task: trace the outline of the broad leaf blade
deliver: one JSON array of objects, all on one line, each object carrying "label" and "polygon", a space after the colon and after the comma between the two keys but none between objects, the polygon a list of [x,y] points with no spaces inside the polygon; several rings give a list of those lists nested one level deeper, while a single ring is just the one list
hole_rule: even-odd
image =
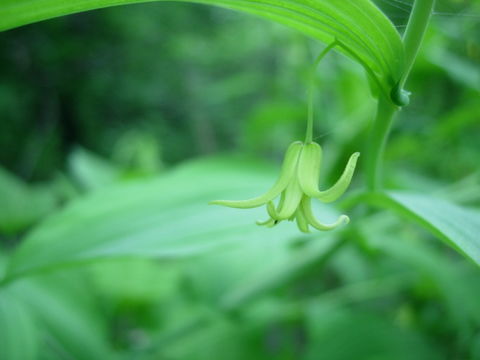
[{"label": "broad leaf blade", "polygon": [[14,253],[7,276],[14,277],[27,272],[36,272],[43,269],[89,261],[97,259],[124,256],[133,256],[173,258],[200,253],[222,245],[248,240],[263,241],[267,238],[280,240],[298,233],[296,227],[288,222],[272,229],[256,226],[255,220],[267,217],[266,210],[262,208],[247,210],[229,209],[208,204],[209,200],[228,197],[245,198],[267,190],[275,178],[275,172],[265,171],[258,164],[229,159],[216,160],[210,159],[188,164],[160,178],[120,185],[95,192],[48,219],[34,230]]},{"label": "broad leaf blade", "polygon": [[[228,311],[235,310],[271,291],[284,285],[292,282],[310,269],[321,267],[324,259],[341,244],[333,233],[319,233],[314,236],[299,235],[295,237],[279,239],[275,238],[265,239],[261,242],[247,241],[230,250],[203,256],[196,260],[191,261],[188,266],[188,278],[192,280],[198,295],[209,303]],[[218,276],[220,272],[222,276]]]},{"label": "broad leaf blade", "polygon": [[459,206],[445,200],[414,193],[396,191],[398,192],[390,192],[385,195],[375,195],[370,198],[374,202],[392,209],[413,219],[418,222],[458,251],[475,262],[480,265],[480,212],[475,210]]},{"label": "broad leaf blade", "polygon": [[0,359],[21,360],[37,359],[39,354],[39,342],[37,329],[33,319],[27,308],[14,296],[8,291],[4,290],[0,293]]},{"label": "broad leaf blade", "polygon": [[10,235],[19,233],[35,223],[54,209],[56,201],[55,195],[52,190],[44,186],[40,187],[29,186],[5,170],[0,167],[0,234],[5,234]]},{"label": "broad leaf blade", "polygon": [[[397,83],[403,70],[404,62],[403,46],[399,35],[393,25],[379,9],[369,0],[211,0],[194,0],[194,2],[219,6],[242,11],[257,15],[279,22],[302,32],[325,43],[330,43],[336,38],[349,50],[339,49],[344,53],[370,69],[370,75],[374,74],[387,97],[390,91]],[[60,0],[3,0],[0,4],[0,31],[39,21],[73,13],[117,5],[147,2],[143,0],[72,0],[68,1]]]},{"label": "broad leaf blade", "polygon": [[120,178],[120,170],[116,168],[112,164],[107,161],[83,148],[76,148],[69,157],[69,169],[72,176],[76,183],[80,185],[82,189],[88,190],[92,190],[107,186],[113,183]]},{"label": "broad leaf blade", "polygon": [[84,291],[88,283],[77,273],[70,271],[64,273],[26,279],[15,283],[9,289],[16,298],[22,301],[34,317],[40,329],[39,336],[43,339],[41,351],[43,355],[52,352],[47,358],[68,358],[81,360],[98,359],[96,358],[109,359],[113,358],[113,352],[108,343],[106,322],[100,316],[101,312],[94,305],[95,297],[92,292]]},{"label": "broad leaf blade", "polygon": [[306,307],[306,319],[309,337],[312,341],[304,360],[344,360],[353,358],[360,359],[433,360],[442,359],[441,353],[429,343],[427,338],[407,328],[402,328],[388,321],[383,317],[357,309],[356,311],[341,309],[319,302],[314,302]]}]

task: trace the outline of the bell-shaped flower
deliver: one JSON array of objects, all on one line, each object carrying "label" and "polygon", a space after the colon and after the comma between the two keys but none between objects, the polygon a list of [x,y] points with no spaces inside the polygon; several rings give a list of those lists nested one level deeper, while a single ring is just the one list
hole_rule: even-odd
[{"label": "bell-shaped flower", "polygon": [[[328,224],[321,223],[315,218],[311,206],[311,197],[326,203],[335,201],[345,192],[351,181],[359,154],[358,152],[352,154],[342,174],[336,183],[329,189],[320,192],[318,188],[322,155],[322,150],[319,144],[313,142],[303,143],[298,141],[291,144],[287,150],[282,166],[280,175],[276,182],[270,190],[261,196],[252,199],[235,201],[225,200],[215,200],[210,203],[229,207],[246,209],[266,205],[270,218],[263,222],[257,222],[257,224],[272,227],[284,220],[296,221],[298,228],[303,232],[309,232],[309,225],[319,230],[331,230],[344,223],[349,223],[349,218],[345,215],[340,215],[335,222]],[[280,199],[275,206],[273,200],[280,195]]]}]

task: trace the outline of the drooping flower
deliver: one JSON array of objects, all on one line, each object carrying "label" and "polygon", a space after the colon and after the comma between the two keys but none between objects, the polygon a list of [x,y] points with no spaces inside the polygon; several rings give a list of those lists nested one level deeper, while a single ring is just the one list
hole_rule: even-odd
[{"label": "drooping flower", "polygon": [[[272,227],[284,220],[296,221],[298,228],[303,232],[309,232],[309,225],[319,230],[331,230],[344,223],[349,223],[349,217],[341,214],[334,223],[326,224],[320,222],[315,218],[311,206],[311,197],[326,203],[335,201],[346,191],[351,181],[359,154],[358,152],[352,154],[342,174],[336,183],[330,188],[324,191],[318,189],[322,156],[322,150],[319,144],[312,141],[304,143],[297,140],[289,146],[285,155],[279,178],[269,191],[258,197],[246,200],[233,201],[229,200],[215,200],[210,203],[235,208],[247,209],[266,205],[267,211],[270,216],[268,220],[256,224]],[[280,199],[277,205],[272,201],[280,195]]]}]

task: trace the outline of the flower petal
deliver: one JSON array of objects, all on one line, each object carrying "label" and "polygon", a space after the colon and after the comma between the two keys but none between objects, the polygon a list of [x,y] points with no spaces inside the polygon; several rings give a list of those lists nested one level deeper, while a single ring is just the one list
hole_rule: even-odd
[{"label": "flower petal", "polygon": [[311,208],[311,199],[305,196],[302,200],[301,207],[304,215],[309,224],[319,230],[324,231],[331,230],[344,223],[346,224],[350,221],[348,216],[344,215],[339,216],[339,218],[333,223],[329,224],[325,224],[318,222],[315,218]]},{"label": "flower petal", "polygon": [[271,201],[269,201],[267,205],[267,211],[269,215],[272,219],[277,219],[277,214],[274,203]]},{"label": "flower petal", "polygon": [[309,225],[307,220],[303,212],[302,207],[299,207],[296,212],[295,215],[297,225],[300,231],[304,232],[305,233],[309,233]]},{"label": "flower petal", "polygon": [[279,178],[270,190],[266,193],[258,197],[246,200],[215,200],[208,203],[210,204],[221,205],[236,208],[240,208],[244,209],[249,208],[254,208],[262,205],[270,201],[279,195],[288,185],[291,180],[296,174],[296,170],[300,154],[304,144],[298,141],[291,144],[287,150],[284,160]]},{"label": "flower petal", "polygon": [[318,188],[313,187],[313,181],[316,181],[311,174],[305,174],[311,177],[311,179],[304,179],[302,182],[303,185],[302,188],[306,195],[310,197],[319,199],[321,201],[326,203],[335,201],[342,195],[344,194],[350,184],[355,168],[357,160],[361,153],[357,152],[352,154],[341,176],[333,186],[327,190],[323,191],[319,191]]},{"label": "flower petal", "polygon": [[279,206],[277,210],[277,220],[283,220],[288,219],[293,216],[302,198],[303,194],[302,190],[296,178],[294,178],[287,187],[284,192],[284,197],[283,202],[281,201]]},{"label": "flower petal", "polygon": [[304,193],[311,197],[313,196],[309,194],[315,194],[319,192],[318,188],[322,155],[322,150],[319,144],[313,142],[305,144],[302,150],[299,160],[297,172],[298,181]]},{"label": "flower petal", "polygon": [[271,218],[267,219],[269,220],[263,221],[256,221],[256,224],[262,226],[270,227],[274,227],[278,222],[278,221]]}]

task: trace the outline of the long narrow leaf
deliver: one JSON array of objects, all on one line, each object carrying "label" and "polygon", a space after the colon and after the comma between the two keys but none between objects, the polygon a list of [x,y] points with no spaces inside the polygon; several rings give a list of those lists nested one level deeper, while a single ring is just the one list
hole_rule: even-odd
[{"label": "long narrow leaf", "polygon": [[[396,85],[402,73],[404,64],[404,56],[402,43],[398,33],[392,24],[382,12],[369,0],[210,0],[193,0],[193,2],[219,6],[258,15],[278,22],[287,25],[323,42],[328,43],[336,39],[344,46],[340,50],[360,63],[369,70],[370,75],[374,74],[383,90],[387,92]],[[64,15],[95,9],[118,5],[155,1],[156,0],[39,0],[2,0],[0,4],[0,30],[7,30],[23,25]]]},{"label": "long narrow leaf", "polygon": [[51,217],[39,226],[27,237],[14,254],[8,270],[8,277],[16,277],[22,274],[36,272],[44,269],[76,264],[97,259],[125,256],[138,256],[156,258],[173,258],[200,253],[212,248],[241,241],[264,241],[268,238],[280,240],[298,233],[296,227],[287,223],[272,229],[256,226],[254,221],[267,217],[266,210],[260,208],[248,211],[208,205],[211,199],[232,197],[245,198],[268,189],[276,174],[263,170],[253,163],[237,161],[212,159],[191,163],[157,179],[116,186],[98,191]]},{"label": "long narrow leaf", "polygon": [[26,307],[14,296],[7,291],[3,290],[0,294],[0,358],[11,360],[33,360],[38,358],[39,352],[39,347],[38,330],[32,316]]},{"label": "long narrow leaf", "polygon": [[480,212],[475,210],[462,207],[444,200],[416,193],[396,191],[384,195],[380,194],[368,195],[367,200],[391,209],[414,220],[458,251],[475,262],[480,265]]}]

